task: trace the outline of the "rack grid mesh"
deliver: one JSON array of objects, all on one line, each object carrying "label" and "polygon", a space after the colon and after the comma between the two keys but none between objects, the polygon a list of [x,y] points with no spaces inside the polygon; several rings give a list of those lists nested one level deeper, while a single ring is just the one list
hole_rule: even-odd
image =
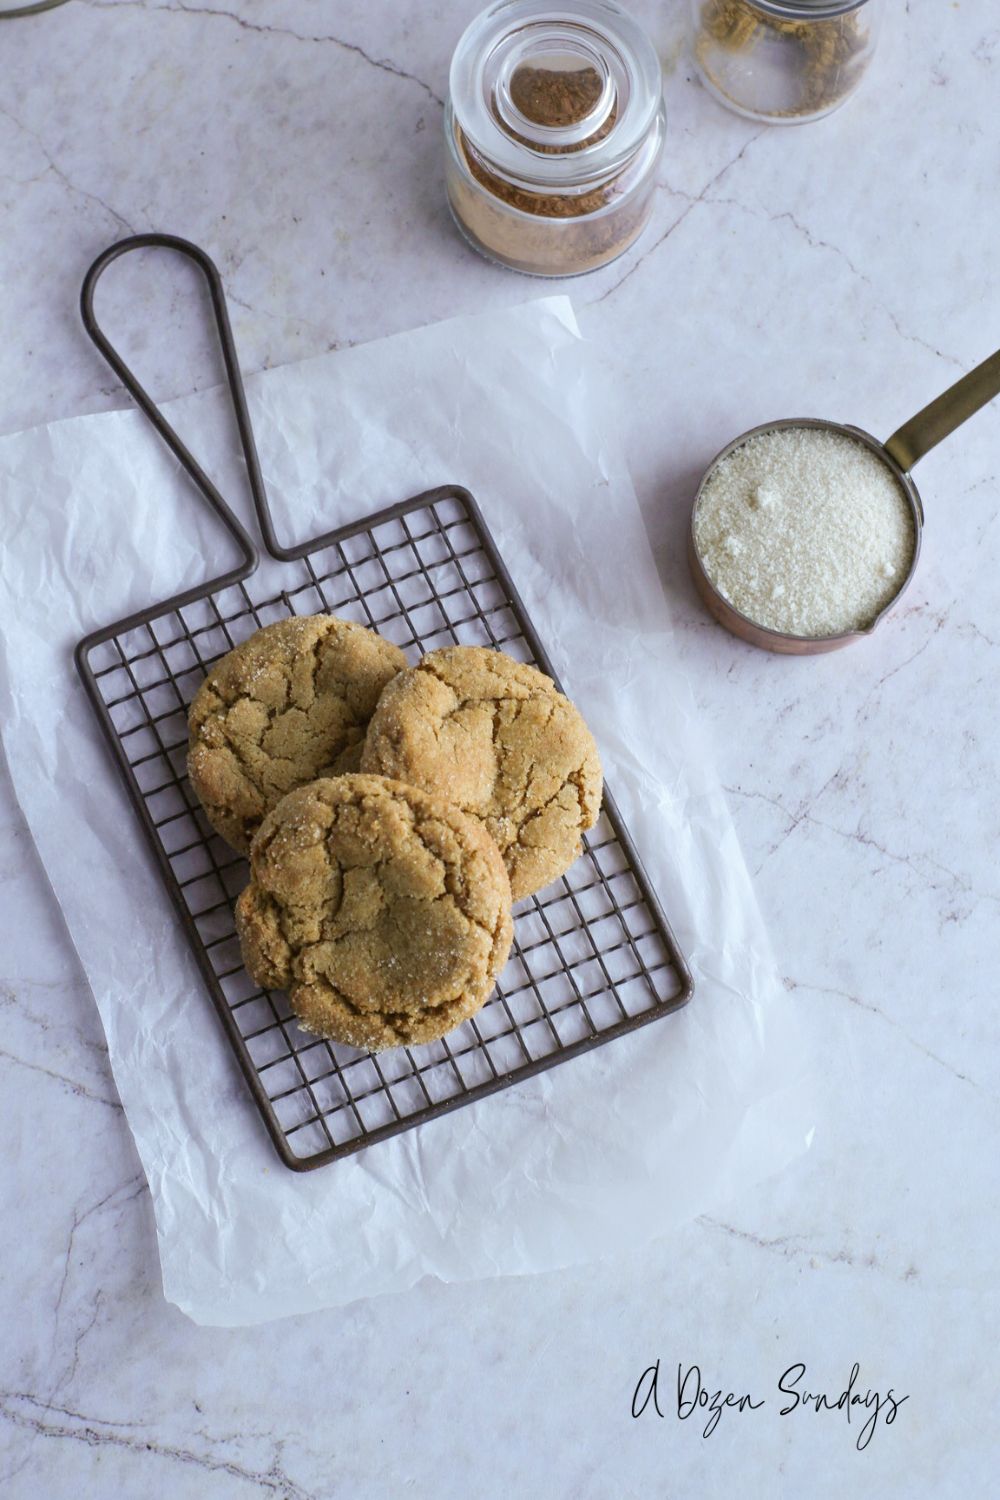
[{"label": "rack grid mesh", "polygon": [[523,1079],[679,1008],[693,992],[690,975],[609,793],[582,855],[562,879],[515,907],[515,947],[491,999],[476,1016],[439,1042],[372,1055],[318,1038],[299,1028],[284,996],[257,988],[242,967],[232,905],[248,879],[247,864],[210,830],[186,777],[187,707],[210,665],[254,631],[289,614],[334,613],[373,627],[416,657],[424,651],[455,643],[493,647],[552,671],[475,502],[458,489],[432,492],[330,535],[283,567],[281,592],[257,598],[254,576],[100,633],[84,643],[81,668],[230,1041],[282,1161],[297,1171],[316,1167]]}]

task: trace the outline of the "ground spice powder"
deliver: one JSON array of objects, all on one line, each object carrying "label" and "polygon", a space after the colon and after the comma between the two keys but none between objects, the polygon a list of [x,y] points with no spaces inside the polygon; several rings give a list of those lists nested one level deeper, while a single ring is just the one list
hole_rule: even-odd
[{"label": "ground spice powder", "polygon": [[793,107],[765,112],[776,118],[795,118],[821,114],[833,108],[855,89],[868,64],[869,32],[856,11],[840,16],[796,20],[780,18],[756,9],[748,0],[704,0],[695,53],[712,86],[743,108],[746,102],[736,97],[712,65],[712,52],[719,47],[732,54],[749,53],[768,37],[787,39],[790,57],[800,82],[799,97]]},{"label": "ground spice powder", "polygon": [[560,71],[525,65],[516,68],[510,80],[510,94],[513,102],[524,117],[536,124],[551,128],[569,126],[587,118],[594,110],[602,94],[602,80],[594,67]]},{"label": "ground spice powder", "polygon": [[[449,202],[461,229],[484,253],[515,268],[539,274],[570,275],[593,269],[616,258],[634,241],[646,223],[652,203],[653,171],[662,141],[661,128],[655,128],[623,167],[606,174],[592,173],[579,183],[545,182],[544,158],[570,157],[605,140],[614,130],[619,116],[614,97],[601,109],[605,81],[595,67],[555,68],[523,63],[510,75],[508,96],[524,126],[518,131],[493,97],[489,109],[508,137],[525,147],[524,172],[514,178],[478,149],[455,118],[450,121]],[[585,125],[592,116],[595,129],[574,139],[546,141],[545,131]]]}]

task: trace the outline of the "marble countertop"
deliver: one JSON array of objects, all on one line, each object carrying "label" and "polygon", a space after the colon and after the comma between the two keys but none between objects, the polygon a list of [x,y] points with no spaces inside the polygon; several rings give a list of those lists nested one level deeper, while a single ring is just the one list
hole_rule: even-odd
[{"label": "marble countertop", "polygon": [[[670,132],[652,225],[620,262],[564,287],[603,354],[689,671],[785,977],[821,1046],[835,1108],[828,1127],[797,1167],[613,1266],[469,1286],[422,1285],[411,1294],[243,1332],[197,1328],[162,1300],[149,1196],[116,1094],[96,1010],[6,779],[2,786],[0,1068],[5,1106],[0,1284],[0,1493],[6,1496],[324,1497],[523,1496],[961,1496],[986,1494],[996,1470],[997,1015],[998,841],[998,411],[985,412],[920,466],[928,522],[921,576],[895,620],[858,649],[815,662],[774,659],[736,644],[705,619],[685,572],[681,539],[694,482],[710,456],[739,430],[781,415],[828,415],[885,435],[996,345],[999,31],[978,5],[891,5],[878,61],[865,89],[842,113],[802,130],[765,129],[725,113],[695,83],[684,46],[686,4],[634,3],[663,57]],[[0,239],[5,337],[0,343],[0,431],[124,404],[123,394],[81,334],[74,306],[82,271],[101,247],[128,231],[167,229],[210,247],[225,275],[245,368],[272,366],[453,314],[514,304],[549,288],[481,262],[454,233],[440,188],[440,116],[450,47],[476,5],[247,0],[229,7],[134,0],[73,0],[61,10],[0,26]],[[178,394],[218,378],[179,278],[122,286],[112,301],[155,395]],[[777,1415],[776,1379],[800,1360],[810,1389],[838,1394],[857,1360],[860,1384],[910,1398],[860,1454],[842,1413]],[[670,1406],[677,1365],[699,1364],[709,1388],[769,1398],[765,1410],[727,1410],[711,1438]],[[665,1419],[629,1417],[637,1377],[661,1358]]]}]

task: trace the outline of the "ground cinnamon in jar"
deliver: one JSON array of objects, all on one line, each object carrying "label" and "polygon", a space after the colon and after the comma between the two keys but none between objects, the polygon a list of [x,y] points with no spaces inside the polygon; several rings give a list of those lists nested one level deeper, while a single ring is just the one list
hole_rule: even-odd
[{"label": "ground cinnamon in jar", "polygon": [[515,105],[527,120],[535,124],[553,127],[566,126],[590,115],[598,104],[602,88],[602,80],[596,68],[588,67],[561,71],[524,64],[515,69],[510,82],[510,95]]},{"label": "ground cinnamon in jar", "polygon": [[447,184],[450,207],[463,234],[486,255],[516,269],[547,275],[574,275],[611,261],[634,241],[648,218],[664,126],[659,66],[650,43],[631,19],[612,5],[602,6],[595,22],[592,6],[562,6],[557,22],[537,0],[511,0],[474,21],[455,52],[447,120]]}]

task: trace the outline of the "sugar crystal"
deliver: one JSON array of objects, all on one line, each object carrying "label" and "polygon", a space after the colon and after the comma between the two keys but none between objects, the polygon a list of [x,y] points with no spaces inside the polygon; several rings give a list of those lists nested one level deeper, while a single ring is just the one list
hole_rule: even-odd
[{"label": "sugar crystal", "polygon": [[779,428],[750,438],[720,463],[706,481],[694,519],[695,545],[709,580],[739,612],[762,626],[791,635],[814,638],[866,628],[891,601],[911,568],[916,534],[910,505],[891,468],[860,440],[821,428]]}]

